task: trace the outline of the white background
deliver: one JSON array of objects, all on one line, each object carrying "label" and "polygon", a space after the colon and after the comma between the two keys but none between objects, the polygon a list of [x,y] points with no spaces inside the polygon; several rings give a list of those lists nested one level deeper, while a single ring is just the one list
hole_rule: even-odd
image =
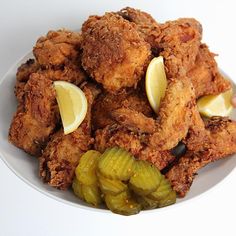
[{"label": "white background", "polygon": [[[144,213],[130,217],[125,217],[113,214],[105,214],[97,212],[84,210],[63,204],[47,197],[28,186],[17,177],[0,160],[0,236],[53,235],[146,235],[217,235],[236,235],[235,225],[236,203],[236,193],[235,188],[236,174],[235,170],[223,181],[214,188],[198,198],[171,208],[149,213]],[[228,75],[236,81],[236,61],[235,57],[236,51],[236,8],[233,0],[215,1],[200,0],[194,1],[188,0],[130,1],[126,0],[122,1],[107,1],[99,0],[95,1],[63,0],[50,1],[42,0],[15,1],[11,0],[0,0],[0,79],[4,75],[11,65],[30,50],[39,36],[46,33],[50,29],[55,29],[63,27],[73,29],[79,29],[83,21],[91,14],[101,14],[105,11],[117,10],[126,6],[131,6],[139,8],[151,13],[159,22],[180,17],[195,17],[203,24],[204,34],[204,41],[208,43],[213,51],[219,53],[218,64]],[[0,95],[0,100],[5,98]]]}]

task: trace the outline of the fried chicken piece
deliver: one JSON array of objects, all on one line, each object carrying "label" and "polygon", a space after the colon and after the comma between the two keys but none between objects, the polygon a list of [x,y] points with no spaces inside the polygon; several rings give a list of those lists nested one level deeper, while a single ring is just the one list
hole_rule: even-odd
[{"label": "fried chicken piece", "polygon": [[192,18],[181,18],[174,21],[168,21],[160,26],[161,32],[159,36],[156,40],[157,45],[157,49],[160,53],[160,55],[164,57],[167,76],[167,78],[174,78],[185,74],[194,66],[196,57],[198,53],[201,39],[202,35],[202,27],[200,23],[196,20]]},{"label": "fried chicken piece", "polygon": [[82,25],[82,34],[83,38],[82,47],[83,51],[82,58],[82,64],[86,72],[99,83],[101,83],[106,90],[114,93],[126,87],[136,87],[139,80],[143,77],[150,59],[151,52],[150,49],[150,45],[141,38],[136,29],[134,24],[127,21],[117,14],[111,13],[106,13],[103,17],[95,16],[90,16],[88,20]]},{"label": "fried chicken piece", "polygon": [[89,104],[87,114],[84,121],[82,123],[75,131],[65,136],[62,130],[61,130],[54,134],[51,138],[43,152],[42,156],[39,159],[39,174],[43,181],[51,186],[55,187],[62,190],[66,190],[72,183],[73,178],[75,169],[78,164],[80,158],[82,154],[91,148],[91,144],[93,143],[93,139],[90,134],[91,132],[91,106],[93,102],[99,91],[95,86],[91,84],[87,84],[83,89]]},{"label": "fried chicken piece", "polygon": [[108,125],[114,124],[114,120],[111,116],[112,112],[113,111],[119,108],[129,108],[138,112],[142,112],[145,116],[149,117],[153,116],[153,112],[150,106],[146,96],[145,94],[138,90],[133,90],[128,92],[124,91],[123,91],[117,94],[104,93],[100,95],[93,106],[92,115],[93,113],[93,130],[99,129],[103,128]]},{"label": "fried chicken piece", "polygon": [[131,22],[135,23],[136,26],[139,33],[142,38],[151,45],[151,48],[156,48],[156,39],[159,35],[161,31],[160,30],[159,24],[153,19],[151,15],[147,13],[133,8],[127,7],[122,9],[118,12],[117,13],[123,17],[125,19]]},{"label": "fried chicken piece", "polygon": [[78,58],[78,56],[82,38],[80,33],[78,33],[66,30],[60,30],[56,31],[49,31],[46,36],[43,36],[38,39],[34,48],[33,47],[33,52],[36,59],[40,65],[49,66],[53,65],[54,66],[64,65],[65,64],[69,61]]},{"label": "fried chicken piece", "polygon": [[9,132],[9,141],[26,152],[30,154],[35,156],[39,156],[47,141],[48,141],[49,135],[53,133],[59,118],[56,100],[56,96],[52,81],[48,79],[42,75],[38,73],[32,73],[30,77],[24,88],[25,92],[24,98],[22,102],[19,106],[11,124]]},{"label": "fried chicken piece", "polygon": [[152,163],[160,170],[166,167],[171,162],[174,160],[174,156],[172,155],[170,151],[160,151],[159,152],[157,148],[153,148],[148,145],[147,138],[144,134],[136,134],[121,126],[116,124],[112,125],[109,125],[102,129],[96,131],[95,138],[95,149],[101,152],[104,152],[106,148],[111,147],[117,146],[125,149],[134,155],[138,159],[146,160]]},{"label": "fried chicken piece", "polygon": [[188,73],[188,77],[190,77],[194,87],[196,96],[197,98],[201,96],[208,95],[212,95],[221,93],[231,88],[231,84],[230,81],[226,80],[220,73],[218,69],[217,64],[214,58],[216,54],[210,52],[208,46],[205,44],[201,44],[200,49],[199,47],[199,52],[196,58],[195,65]]},{"label": "fried chicken piece", "polygon": [[167,88],[166,93],[164,98],[161,102],[159,113],[159,119],[157,130],[154,134],[150,136],[150,145],[153,147],[158,147],[159,150],[168,150],[174,147],[186,136],[190,126],[191,122],[192,109],[195,105],[195,97],[194,90],[190,81],[188,77],[182,77],[184,78],[173,80],[175,81],[170,82]]},{"label": "fried chicken piece", "polygon": [[127,108],[121,107],[123,108],[119,108],[111,112],[111,117],[119,123],[130,130],[135,132],[138,133],[140,132],[145,133],[154,133],[156,130],[156,123],[154,119],[152,118],[146,117],[143,113],[139,112],[136,111],[129,108]]},{"label": "fried chicken piece", "polygon": [[188,151],[185,156],[181,157],[178,163],[170,169],[166,176],[171,183],[174,189],[179,195],[180,197],[184,197],[189,190],[193,181],[194,177],[199,170],[203,167],[212,162],[228,156],[236,152],[236,122],[231,120],[227,118],[219,117],[214,117],[206,121],[206,129],[208,132],[209,138],[207,142],[206,141],[202,142],[202,146],[200,150],[196,152]]}]

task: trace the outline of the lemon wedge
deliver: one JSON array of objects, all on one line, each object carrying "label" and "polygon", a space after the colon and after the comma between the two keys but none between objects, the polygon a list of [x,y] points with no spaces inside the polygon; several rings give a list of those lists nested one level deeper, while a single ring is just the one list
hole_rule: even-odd
[{"label": "lemon wedge", "polygon": [[167,86],[167,81],[164,66],[163,58],[164,57],[160,56],[159,57],[153,58],[150,63],[147,69],[145,82],[146,92],[149,102],[153,110],[157,113],[160,105],[161,99],[164,97]]},{"label": "lemon wedge", "polygon": [[233,109],[233,107],[231,104],[231,100],[233,92],[231,88],[230,90],[227,91],[218,95],[211,95],[205,96],[199,99],[197,102],[198,109],[201,115],[208,117],[217,116],[229,116]]},{"label": "lemon wedge", "polygon": [[72,132],[77,129],[84,119],[86,115],[87,111],[87,101],[86,97],[81,89],[73,84],[63,81],[56,81],[55,80],[54,85],[56,92],[56,97],[62,121],[64,130],[64,134],[68,134]]}]

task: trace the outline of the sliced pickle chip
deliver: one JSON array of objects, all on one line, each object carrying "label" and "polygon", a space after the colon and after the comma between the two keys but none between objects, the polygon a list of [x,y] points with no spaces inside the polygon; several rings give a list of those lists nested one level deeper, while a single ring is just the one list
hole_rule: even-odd
[{"label": "sliced pickle chip", "polygon": [[136,198],[137,202],[141,204],[142,208],[142,209],[146,210],[149,209],[154,209],[158,207],[159,203],[159,202],[149,198],[146,196],[141,196],[137,195]]},{"label": "sliced pickle chip", "polygon": [[127,185],[121,181],[119,180],[110,179],[103,176],[101,173],[97,172],[99,186],[101,190],[104,194],[107,194],[116,195],[126,190],[127,190]]},{"label": "sliced pickle chip", "polygon": [[80,183],[86,185],[92,185],[96,184],[97,180],[96,174],[96,170],[99,158],[101,155],[98,151],[92,150],[90,150],[81,156],[81,157],[78,165],[75,171],[76,176]]},{"label": "sliced pickle chip", "polygon": [[164,207],[175,203],[176,201],[176,192],[172,190],[167,196],[159,201],[159,207]]},{"label": "sliced pickle chip", "polygon": [[86,202],[93,205],[97,207],[100,203],[101,205],[102,200],[101,193],[99,189],[96,185],[82,185],[82,191],[84,198]]},{"label": "sliced pickle chip", "polygon": [[72,188],[75,195],[81,199],[84,200],[84,198],[82,190],[82,186],[76,177],[74,177],[72,185]]},{"label": "sliced pickle chip", "polygon": [[140,160],[136,162],[134,175],[130,178],[129,185],[134,192],[142,196],[144,196],[149,194],[157,189],[159,185],[161,180],[161,176],[160,172],[156,167],[145,161]]},{"label": "sliced pickle chip", "polygon": [[127,215],[131,215],[139,213],[139,212],[141,209],[141,205],[131,198],[131,197],[128,191],[124,191],[117,195],[111,195],[109,194],[105,195],[105,201],[108,208],[113,212],[118,214]]},{"label": "sliced pickle chip", "polygon": [[135,160],[133,156],[128,152],[122,148],[114,147],[115,148],[110,148],[105,151],[101,156],[98,165],[98,171],[106,177],[112,179],[117,179],[121,181],[127,181],[133,174],[135,164]]},{"label": "sliced pickle chip", "polygon": [[159,201],[165,198],[172,190],[171,186],[169,182],[165,177],[165,176],[162,175],[160,184],[158,188],[153,192],[148,195],[148,197],[154,200]]}]

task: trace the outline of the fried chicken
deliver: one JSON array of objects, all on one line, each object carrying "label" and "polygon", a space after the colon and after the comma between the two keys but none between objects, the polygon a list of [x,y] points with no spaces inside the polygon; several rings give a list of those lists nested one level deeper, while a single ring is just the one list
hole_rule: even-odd
[{"label": "fried chicken", "polygon": [[209,47],[205,44],[201,44],[199,50],[198,54],[196,58],[195,66],[187,73],[188,77],[190,77],[194,87],[196,96],[197,98],[201,96],[208,95],[213,95],[221,93],[231,88],[231,84],[230,81],[226,80],[220,73],[218,69],[217,64],[214,58],[215,54],[211,53],[208,48]]},{"label": "fried chicken", "polygon": [[195,176],[199,169],[212,162],[218,160],[236,152],[236,122],[231,120],[227,118],[219,117],[214,117],[205,122],[206,128],[208,135],[208,139],[205,139],[202,143],[202,147],[197,151],[188,151],[185,156],[181,157],[178,163],[172,167],[166,176],[170,181],[174,189],[179,195],[180,197],[184,197],[189,190]]},{"label": "fried chicken", "polygon": [[60,30],[56,31],[49,31],[46,36],[43,36],[38,39],[34,48],[33,47],[33,52],[36,59],[40,65],[49,66],[59,66],[65,64],[69,61],[78,58],[78,55],[81,44],[81,34],[75,32],[64,30]]},{"label": "fried chicken", "polygon": [[107,90],[114,93],[126,87],[136,87],[138,82],[143,76],[150,60],[151,53],[149,44],[145,42],[143,38],[138,33],[135,27],[135,24],[129,22],[117,14],[111,13],[106,13],[103,17],[95,16],[90,16],[88,20],[82,25],[82,34],[83,38],[82,47],[83,51],[82,58],[82,64],[87,73]]},{"label": "fried chicken", "polygon": [[24,98],[19,106],[15,115],[12,121],[11,126],[9,132],[9,141],[26,152],[30,154],[36,156],[40,156],[41,152],[48,140],[50,134],[52,134],[57,124],[59,119],[59,115],[57,107],[55,91],[51,80],[48,79],[44,76],[38,73],[34,73],[30,75],[30,78],[27,82],[24,89]]},{"label": "fried chicken", "polygon": [[84,92],[88,101],[88,109],[86,117],[78,129],[68,135],[64,135],[63,131],[61,130],[54,134],[51,138],[43,152],[42,156],[39,159],[39,174],[43,181],[48,184],[52,186],[62,190],[66,190],[72,183],[73,178],[75,169],[77,165],[82,154],[91,148],[91,144],[93,143],[93,139],[90,134],[91,132],[91,107],[93,102],[99,91],[95,86],[91,84],[87,84],[83,89]]},{"label": "fried chicken", "polygon": [[160,55],[164,57],[167,76],[167,78],[174,78],[180,75],[184,75],[194,66],[196,57],[198,53],[201,39],[202,35],[202,27],[200,23],[196,20],[192,18],[181,18],[174,21],[168,21],[160,26],[161,32],[159,36],[156,40],[158,49],[157,49],[160,53]]},{"label": "fried chicken", "polygon": [[133,8],[127,7],[122,9],[118,12],[117,13],[123,17],[125,19],[131,22],[135,23],[135,24],[140,35],[144,40],[150,44],[152,49],[155,49],[157,45],[156,40],[158,37],[160,33],[160,28],[158,23],[153,19],[151,15],[147,13]]},{"label": "fried chicken", "polygon": [[147,99],[146,95],[141,92],[140,90],[134,90],[132,91],[123,91],[117,94],[112,94],[105,92],[99,96],[94,105],[93,106],[92,112],[93,118],[92,122],[93,126],[93,130],[99,129],[103,128],[108,125],[114,124],[114,120],[111,116],[112,112],[113,111],[119,108],[129,108],[138,112],[142,112],[145,116],[149,117],[153,116],[153,112],[151,108]]},{"label": "fried chicken", "polygon": [[146,135],[142,134],[137,134],[131,131],[126,128],[116,124],[112,125],[109,125],[102,129],[97,130],[95,136],[95,149],[101,151],[99,152],[104,152],[106,148],[111,147],[117,146],[125,149],[134,155],[138,159],[146,160],[152,163],[160,170],[161,170],[171,163],[174,159],[174,157],[169,150],[167,151],[160,151],[156,148],[152,148],[152,147],[148,145],[148,140]]}]

